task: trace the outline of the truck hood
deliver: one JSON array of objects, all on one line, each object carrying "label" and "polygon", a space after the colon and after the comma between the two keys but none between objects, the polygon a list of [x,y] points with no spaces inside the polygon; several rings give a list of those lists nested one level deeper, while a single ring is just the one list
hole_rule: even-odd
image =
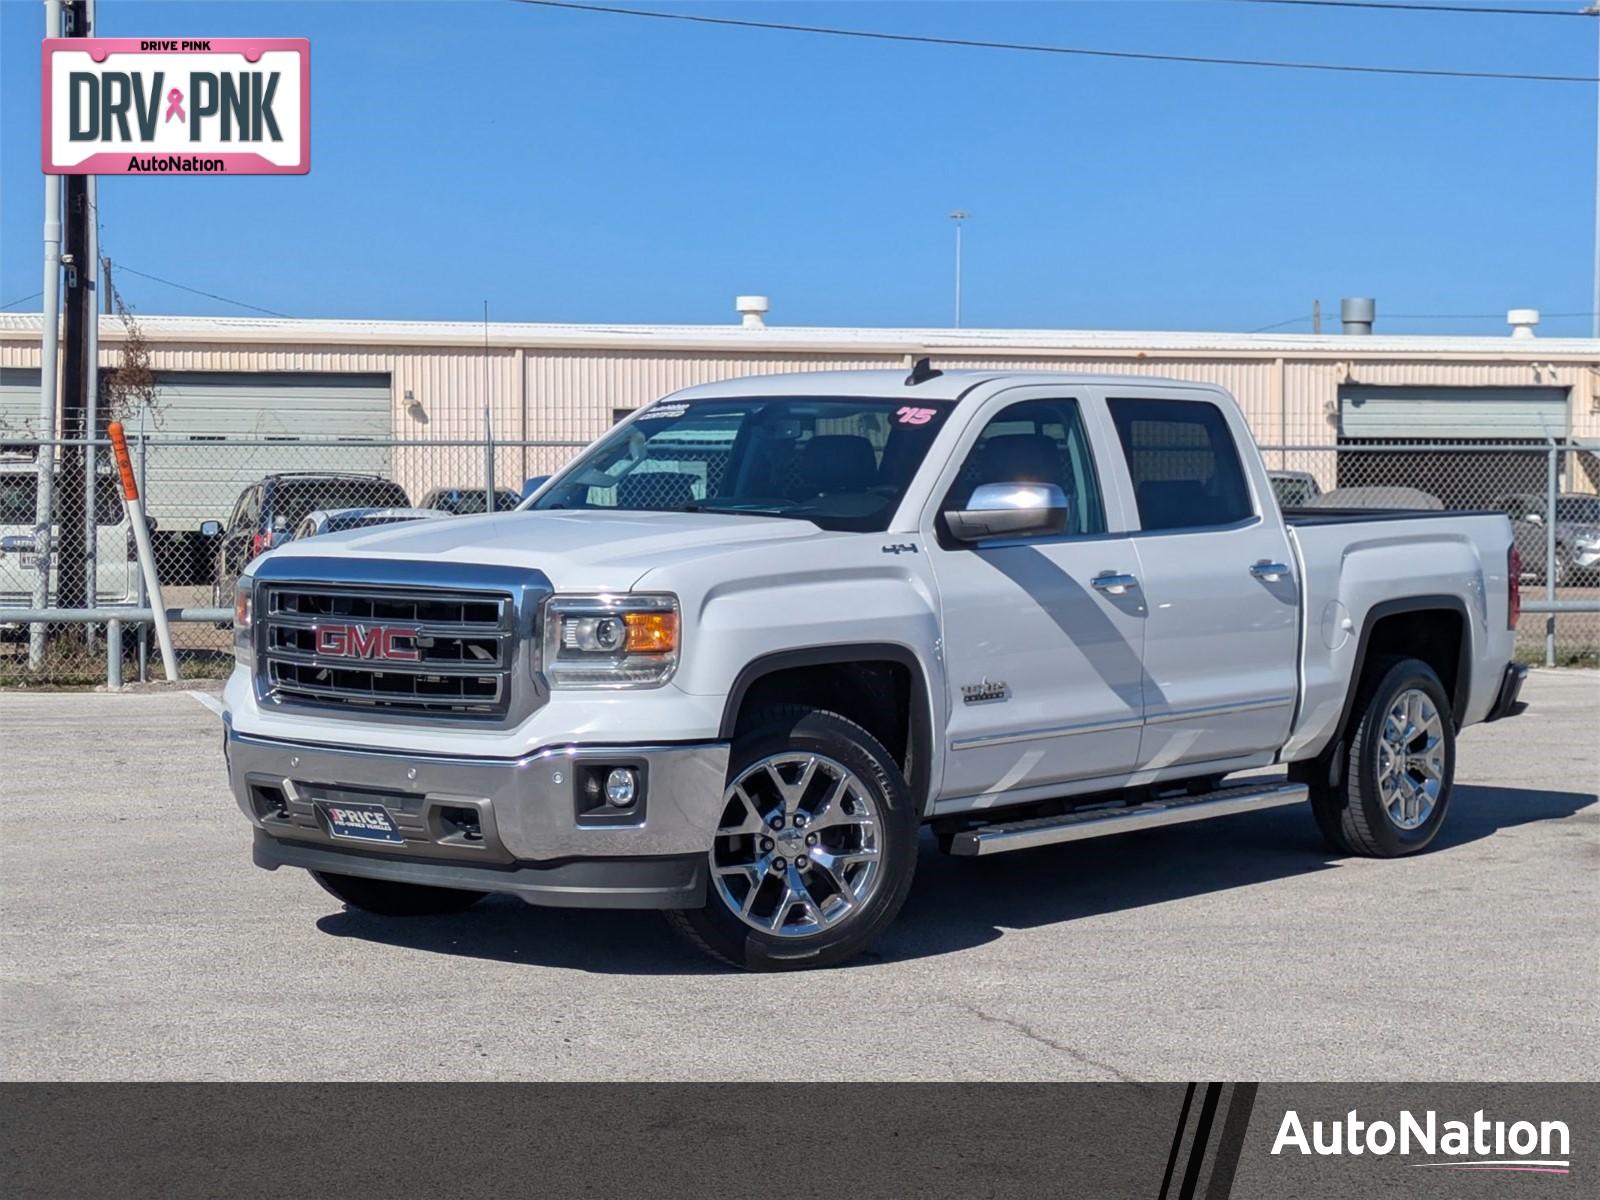
[{"label": "truck hood", "polygon": [[743,544],[801,541],[831,536],[807,521],[732,514],[652,512],[556,511],[502,513],[424,522],[409,522],[323,535],[284,545],[267,556],[279,561],[300,557],[408,560],[506,565],[541,570],[558,590],[627,590],[646,572],[669,559],[675,561],[716,553]]}]

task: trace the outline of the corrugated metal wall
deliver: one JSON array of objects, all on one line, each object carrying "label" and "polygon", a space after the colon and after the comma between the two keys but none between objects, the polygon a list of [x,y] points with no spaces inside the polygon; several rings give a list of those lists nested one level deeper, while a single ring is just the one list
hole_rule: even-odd
[{"label": "corrugated metal wall", "polygon": [[[484,400],[491,399],[496,432],[506,438],[587,442],[611,425],[614,411],[634,409],[680,387],[747,374],[861,368],[901,368],[914,352],[785,349],[702,350],[661,348],[662,333],[636,349],[438,346],[173,342],[152,342],[152,365],[157,371],[382,373],[391,376],[394,437],[429,442],[482,438]],[[1359,339],[1351,339],[1349,358],[1329,359],[1327,346],[1305,357],[1131,349],[1079,354],[1054,347],[994,354],[936,353],[937,364],[951,368],[1038,369],[1155,375],[1220,384],[1235,394],[1261,443],[1332,446],[1337,438],[1339,388],[1344,385],[1563,387],[1569,389],[1573,434],[1600,440],[1600,364],[1414,357],[1391,353],[1368,360]],[[397,451],[396,476],[415,496],[434,486],[481,483],[482,463],[459,451],[449,455],[421,450]],[[526,474],[545,472],[570,456],[567,449],[504,451],[496,462],[497,480],[514,484]],[[38,366],[38,335],[25,339],[8,335],[0,341],[0,367]],[[113,366],[117,354],[114,343],[103,343],[102,362]]]}]

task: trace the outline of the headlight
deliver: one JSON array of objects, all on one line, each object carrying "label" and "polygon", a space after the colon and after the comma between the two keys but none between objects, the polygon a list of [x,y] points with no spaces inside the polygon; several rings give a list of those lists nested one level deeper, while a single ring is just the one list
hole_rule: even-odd
[{"label": "headlight", "polygon": [[544,618],[542,667],[552,688],[614,688],[659,686],[671,678],[679,658],[680,628],[677,598],[666,593],[587,596],[556,596],[547,601]]},{"label": "headlight", "polygon": [[247,666],[253,666],[254,659],[253,650],[253,581],[247,577],[237,580],[234,607],[234,655],[237,661]]}]

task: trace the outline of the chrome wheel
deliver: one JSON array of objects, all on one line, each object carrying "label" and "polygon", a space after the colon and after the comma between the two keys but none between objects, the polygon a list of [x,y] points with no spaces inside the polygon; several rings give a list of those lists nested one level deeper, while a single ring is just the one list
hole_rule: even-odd
[{"label": "chrome wheel", "polygon": [[852,771],[830,757],[810,752],[787,752],[766,756],[747,767],[725,790],[725,805],[711,852],[711,870],[716,892],[725,906],[746,925],[771,936],[801,938],[829,929],[861,909],[872,898],[880,881],[883,840],[882,816],[873,793]]},{"label": "chrome wheel", "polygon": [[1424,824],[1433,812],[1445,780],[1443,718],[1434,702],[1423,690],[1412,688],[1399,693],[1385,713],[1378,747],[1377,782],[1380,801],[1388,820],[1401,830],[1413,830]]}]

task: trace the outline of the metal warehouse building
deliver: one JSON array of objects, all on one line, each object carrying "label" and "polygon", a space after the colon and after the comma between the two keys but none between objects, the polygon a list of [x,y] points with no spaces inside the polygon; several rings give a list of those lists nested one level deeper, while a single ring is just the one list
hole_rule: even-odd
[{"label": "metal warehouse building", "polygon": [[[258,444],[334,440],[349,449],[334,466],[390,472],[415,496],[431,486],[482,482],[482,456],[420,453],[430,444],[483,438],[485,405],[489,405],[496,438],[516,443],[589,441],[619,416],[679,387],[746,374],[871,367],[901,369],[926,354],[940,367],[1116,372],[1206,381],[1226,386],[1238,398],[1262,446],[1326,448],[1302,460],[1328,487],[1338,482],[1338,447],[1435,443],[1600,443],[1600,340],[1533,338],[1527,328],[1500,337],[1246,334],[1032,330],[783,328],[763,323],[764,302],[743,307],[744,323],[724,326],[630,326],[160,317],[139,317],[161,388],[160,438],[210,443],[252,439]],[[36,315],[0,315],[0,436],[29,437],[37,427],[41,318]],[[495,471],[506,482],[550,469],[572,449],[523,445],[499,450]],[[1563,456],[1564,487],[1589,492],[1600,487],[1593,453]],[[123,328],[106,316],[101,325],[102,364],[115,366]],[[1544,487],[1541,455],[1529,456],[1532,488]],[[1298,466],[1286,450],[1271,466]]]}]

